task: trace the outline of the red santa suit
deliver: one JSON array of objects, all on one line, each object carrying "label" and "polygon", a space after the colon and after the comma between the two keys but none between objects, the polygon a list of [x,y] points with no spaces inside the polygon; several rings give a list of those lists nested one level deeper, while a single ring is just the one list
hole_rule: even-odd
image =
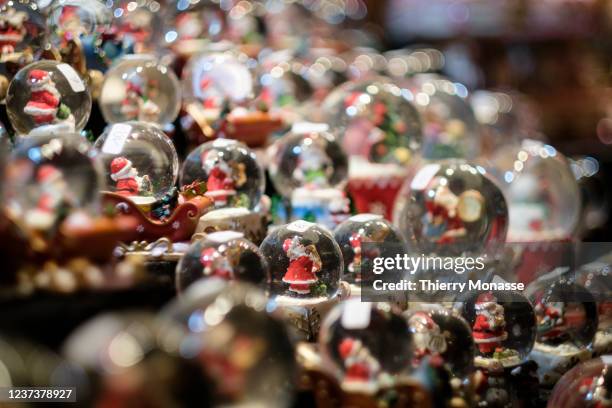
[{"label": "red santa suit", "polygon": [[464,229],[464,225],[456,210],[452,215],[449,209],[450,201],[456,197],[450,190],[444,189],[437,189],[434,200],[427,200],[425,204],[428,215],[433,220],[439,217],[445,222],[445,232],[437,239],[436,243],[444,244],[453,243],[455,240],[455,231],[459,235]]},{"label": "red santa suit", "polygon": [[289,258],[290,262],[282,281],[290,284],[289,290],[301,294],[306,294],[310,293],[310,285],[318,281],[316,274],[320,269],[321,265],[318,256],[309,252],[304,245],[301,244],[297,235],[296,237],[286,239],[283,244],[283,248]]},{"label": "red santa suit", "polygon": [[37,180],[41,187],[42,192],[37,203],[37,209],[43,212],[50,213],[54,212],[59,205],[62,199],[62,188],[59,186],[63,179],[60,171],[52,165],[42,165],[37,172]]},{"label": "red santa suit", "polygon": [[142,97],[142,87],[138,84],[133,81],[127,81],[126,96],[122,101],[120,110],[123,115],[129,120],[133,120],[137,119],[139,115],[140,105]]},{"label": "red santa suit", "polygon": [[229,197],[235,195],[236,191],[231,169],[227,162],[220,160],[214,164],[212,168],[208,173],[208,177],[206,185],[207,189],[206,196],[211,197],[217,206],[222,205],[226,205]]},{"label": "red santa suit", "polygon": [[479,296],[475,305],[476,312],[477,316],[474,324],[472,328],[474,340],[481,353],[485,355],[489,355],[502,346],[502,342],[507,339],[507,334],[503,320],[503,307],[497,303],[497,301],[491,293],[484,293]]},{"label": "red santa suit", "polygon": [[4,15],[0,16],[0,55],[11,54],[15,52],[15,46],[19,43],[23,41],[25,33],[24,23],[27,18],[27,14],[23,12],[18,12],[13,8],[7,10]]},{"label": "red santa suit", "polygon": [[363,344],[360,340],[351,338],[344,338],[341,342],[338,347],[339,354],[344,363],[345,370],[344,379],[345,382],[350,382],[367,383],[375,379],[380,370],[380,365],[377,360],[373,357],[368,349]]},{"label": "red santa suit", "polygon": [[203,267],[204,276],[217,277],[228,280],[233,279],[233,271],[227,259],[219,254],[215,248],[205,248],[201,254],[200,261]]},{"label": "red santa suit", "polygon": [[353,259],[348,268],[349,272],[355,272],[355,265],[360,266],[362,257],[361,242],[361,236],[357,233],[353,233],[349,239],[349,243],[353,249],[354,255]]},{"label": "red santa suit", "polygon": [[137,195],[140,191],[140,187],[137,178],[137,171],[132,167],[132,162],[124,157],[115,157],[111,163],[111,177],[116,183],[116,193],[127,196]]},{"label": "red santa suit", "polygon": [[24,113],[29,114],[37,125],[49,124],[55,121],[60,103],[60,94],[57,90],[53,81],[51,81],[49,72],[39,69],[33,69],[28,75],[28,82],[31,88],[31,94],[30,99],[24,108]]}]

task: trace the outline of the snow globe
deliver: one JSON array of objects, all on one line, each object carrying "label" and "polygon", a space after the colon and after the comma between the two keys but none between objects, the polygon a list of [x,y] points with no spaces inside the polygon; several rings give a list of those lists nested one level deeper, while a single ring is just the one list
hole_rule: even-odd
[{"label": "snow globe", "polygon": [[108,123],[117,123],[134,120],[152,123],[162,126],[173,122],[179,113],[181,97],[180,85],[173,71],[158,61],[154,56],[146,55],[128,55],[123,57],[106,73],[100,90],[99,103],[103,116]]},{"label": "snow globe", "polygon": [[467,101],[467,88],[459,83],[454,83],[443,77],[433,74],[417,74],[408,81],[408,88],[413,92],[415,105],[420,111],[423,122],[423,131],[422,154],[425,159],[435,160],[452,158],[473,159],[479,155],[480,141],[478,125],[471,107]]},{"label": "snow globe", "polygon": [[[186,330],[176,323],[158,318],[151,313],[108,313],[99,315],[83,323],[70,334],[64,343],[62,352],[69,364],[76,368],[83,376],[79,388],[79,402],[86,406],[132,406],[139,404],[155,406],[162,402],[171,406],[205,405],[211,401],[210,384],[209,379],[203,375],[197,353],[200,344],[186,335]],[[188,348],[193,354],[184,353]]]},{"label": "snow globe", "polygon": [[536,321],[533,308],[528,299],[519,292],[508,290],[471,290],[462,293],[457,298],[454,307],[464,318],[472,329],[472,335],[476,348],[474,361],[477,371],[473,379],[475,386],[478,390],[479,406],[510,406],[518,400],[526,398],[526,394],[538,388],[534,380],[535,368],[527,358],[536,338]]},{"label": "snow globe", "polygon": [[424,165],[405,187],[397,201],[394,217],[395,223],[406,237],[410,249],[418,253],[457,257],[466,255],[487,256],[491,260],[497,257],[505,241],[508,221],[508,212],[503,194],[481,166],[475,166],[461,160],[449,160]]},{"label": "snow globe", "polygon": [[58,50],[64,61],[79,69],[79,73],[84,74],[86,68],[105,70],[110,63],[110,58],[114,55],[108,47],[112,31],[111,23],[113,16],[111,10],[106,7],[105,3],[97,0],[59,0],[50,5],[47,19],[47,23],[50,28],[52,45]]},{"label": "snow globe", "polygon": [[419,114],[414,105],[412,92],[399,87],[386,78],[376,78],[354,82],[349,82],[335,89],[324,101],[321,110],[325,116],[325,122],[338,132],[339,142],[349,157],[349,189],[358,211],[380,213],[390,218],[395,198],[403,182],[407,176],[407,165],[412,164],[420,150],[422,138],[421,124]]},{"label": "snow globe", "polygon": [[548,402],[547,408],[605,408],[612,405],[612,355],[604,355],[604,356],[581,363],[563,375],[554,388]]},{"label": "snow globe", "polygon": [[291,203],[291,219],[304,219],[309,221],[318,222],[330,228],[335,227],[342,218],[346,218],[349,211],[349,203],[343,190],[347,177],[347,159],[342,149],[328,129],[327,124],[322,124],[301,122],[294,124],[291,131],[276,141],[268,150],[269,170],[272,181],[276,189]]},{"label": "snow globe", "polygon": [[196,281],[203,278],[216,278],[249,282],[264,290],[268,287],[270,280],[269,270],[266,262],[257,246],[245,238],[243,233],[233,231],[220,231],[206,235],[192,244],[177,265],[176,274],[176,286],[178,292],[183,292]]},{"label": "snow globe", "polygon": [[598,326],[593,343],[593,351],[595,355],[599,355],[612,353],[612,302],[610,297],[612,294],[612,279],[609,278],[612,274],[612,267],[609,260],[604,257],[593,262],[581,266],[577,272],[577,283],[585,287],[593,296],[597,302],[598,312]]},{"label": "snow globe", "polygon": [[156,126],[141,122],[132,121],[110,125],[96,141],[94,146],[98,151],[105,170],[107,190],[127,198],[142,208],[146,208],[170,193],[176,183],[178,172],[178,157],[171,139]]},{"label": "snow globe", "polygon": [[77,134],[67,134],[62,136],[42,135],[35,138],[24,138],[13,150],[6,165],[4,183],[4,193],[9,215],[27,230],[52,234],[64,221],[81,219],[84,217],[72,217],[80,214],[95,215],[100,211],[99,193],[104,187],[103,173],[99,161],[95,157],[88,142]]},{"label": "snow globe", "polygon": [[278,312],[265,295],[255,287],[243,282],[230,282],[220,279],[209,279],[194,284],[181,296],[162,311],[162,316],[178,322],[190,332],[188,339],[198,345],[197,356],[205,376],[210,380],[212,397],[207,403],[215,405],[252,405],[279,408],[290,406],[293,394],[293,381],[296,371],[293,346],[288,332]]},{"label": "snow globe", "polygon": [[189,154],[184,163],[180,173],[180,185],[182,189],[194,188],[214,201],[215,208],[234,207],[244,207],[252,210],[259,206],[263,193],[265,182],[263,171],[253,151],[240,142],[230,139],[217,139],[200,146]]},{"label": "snow globe", "polygon": [[309,83],[299,74],[298,65],[294,60],[293,54],[287,50],[282,50],[266,53],[261,53],[259,58],[260,66],[258,81],[259,88],[256,103],[261,103],[269,110],[273,112],[279,112],[282,116],[285,122],[292,123],[296,122],[301,115],[300,106],[308,100],[312,95],[312,89]]},{"label": "snow globe", "polygon": [[555,277],[553,273],[543,276],[529,285],[525,292],[534,305],[537,322],[537,340],[529,357],[538,364],[538,376],[543,387],[552,387],[562,375],[579,362],[589,359],[592,354],[591,346],[598,326],[597,305],[592,294],[582,286],[574,282],[574,279],[567,276]]},{"label": "snow globe", "polygon": [[412,336],[413,342],[413,366],[418,366],[427,358],[430,365],[443,367],[454,377],[465,378],[474,371],[474,360],[475,346],[470,327],[466,321],[455,311],[440,307],[422,304],[415,310],[409,310],[405,313]]},{"label": "snow globe", "polygon": [[219,6],[206,1],[186,1],[182,2],[178,2],[172,7],[168,7],[165,15],[165,19],[167,23],[165,30],[164,40],[167,46],[171,48],[175,53],[182,57],[188,57],[204,47],[211,41],[216,41],[220,40],[225,26],[225,16]]},{"label": "snow globe", "polygon": [[500,184],[508,203],[509,215],[510,219],[508,233],[508,242],[535,242],[563,240],[569,238],[575,229],[580,218],[580,190],[566,158],[552,146],[535,140],[525,139],[519,144],[512,145],[498,151],[492,158],[494,173]]},{"label": "snow globe", "polygon": [[17,133],[22,136],[28,135],[33,136],[48,134],[61,134],[77,132],[84,128],[90,115],[92,101],[87,85],[77,72],[68,64],[45,60],[30,64],[18,71],[9,86],[6,98],[7,113],[10,121]]},{"label": "snow globe", "polygon": [[155,53],[161,41],[161,37],[163,30],[163,22],[160,3],[154,0],[142,0],[135,2],[128,0],[111,0],[106,2],[106,7],[113,11],[113,27],[116,32],[116,36],[123,42],[123,47],[132,50],[133,53],[138,54]]},{"label": "snow globe", "polygon": [[18,1],[4,1],[0,3],[0,100],[4,99],[8,82],[20,68],[38,59],[45,45],[47,33],[44,16],[34,0],[22,0]]},{"label": "snow globe", "polygon": [[341,249],[344,261],[344,268],[342,279],[352,285],[351,294],[357,297],[362,281],[367,280],[367,276],[363,276],[362,271],[372,271],[371,263],[375,257],[395,258],[396,255],[406,253],[406,243],[400,232],[389,222],[380,215],[367,213],[353,216],[339,224],[333,231],[335,239]]},{"label": "snow globe", "polygon": [[394,386],[403,376],[409,374],[412,368],[411,364],[412,344],[411,333],[405,320],[390,304],[362,302],[358,299],[350,299],[335,306],[324,319],[319,337],[319,346],[323,362],[335,377],[343,390],[348,393],[357,393],[374,394],[380,389]]}]

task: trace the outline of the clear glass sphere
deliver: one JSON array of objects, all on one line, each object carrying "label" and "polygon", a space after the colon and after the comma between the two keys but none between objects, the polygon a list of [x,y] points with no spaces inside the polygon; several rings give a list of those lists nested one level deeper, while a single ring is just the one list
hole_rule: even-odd
[{"label": "clear glass sphere", "polygon": [[335,306],[324,319],[319,336],[319,345],[323,360],[332,368],[339,379],[343,388],[351,390],[370,391],[389,381],[390,376],[409,373],[411,369],[412,343],[411,333],[404,318],[387,303],[363,303],[358,299],[351,299]]},{"label": "clear glass sphere", "polygon": [[94,145],[102,162],[106,177],[106,181],[109,191],[124,195],[138,203],[151,203],[169,193],[175,185],[178,174],[178,158],[176,150],[170,138],[156,126],[141,122],[125,122],[108,126],[103,133],[96,141]]},{"label": "clear glass sphere", "polygon": [[100,93],[99,102],[105,120],[110,123],[115,123],[136,120],[162,125],[173,122],[180,110],[181,97],[180,84],[174,72],[169,68],[161,64],[155,57],[147,55],[127,55],[118,60],[116,64],[105,74]]},{"label": "clear glass sphere", "polygon": [[492,368],[496,365],[503,367],[510,367],[518,365],[524,361],[533,347],[536,336],[536,320],[533,308],[528,299],[519,292],[509,291],[485,291],[472,290],[459,294],[455,308],[469,324],[472,330],[472,334],[476,347],[476,365],[485,368]]},{"label": "clear glass sphere", "polygon": [[424,165],[404,187],[396,204],[394,215],[395,223],[406,237],[410,250],[420,254],[436,254],[442,256],[462,256],[467,254],[497,256],[505,241],[508,222],[508,212],[503,194],[497,186],[488,176],[482,167],[472,165],[460,160],[450,160]]},{"label": "clear glass sphere", "polygon": [[[78,41],[86,55],[89,53],[99,53],[105,36],[111,33],[112,14],[110,9],[106,7],[104,2],[97,0],[59,0],[52,3],[48,11],[47,23],[50,30],[51,41],[54,46],[60,49],[68,44],[69,41],[74,40]],[[88,64],[94,61],[88,61]]]},{"label": "clear glass sphere", "polygon": [[423,122],[423,133],[422,156],[427,159],[441,159],[454,158],[473,159],[478,156],[480,147],[480,135],[477,122],[471,107],[467,101],[467,88],[461,84],[454,83],[443,77],[431,74],[420,74],[411,78],[408,82],[408,86],[414,95],[414,102],[421,114]]},{"label": "clear glass sphere", "polygon": [[47,32],[44,14],[34,0],[22,0],[18,1],[6,1],[0,2],[0,74],[12,78],[17,69],[37,59],[40,55],[46,42]]},{"label": "clear glass sphere", "polygon": [[265,186],[265,181],[263,171],[256,158],[254,152],[241,142],[229,139],[218,139],[201,145],[190,153],[183,164],[180,175],[180,186],[197,185],[205,185],[205,195],[213,200],[216,208],[231,207],[244,207],[252,209],[259,205]]},{"label": "clear glass sphere", "polygon": [[440,307],[424,307],[413,311],[408,311],[407,318],[413,341],[413,365],[418,366],[425,358],[429,358],[430,364],[441,365],[447,369],[452,375],[459,377],[466,377],[474,370],[473,357],[475,353],[475,345],[470,327],[464,318],[460,316],[457,312]]},{"label": "clear glass sphere", "polygon": [[290,132],[275,141],[268,151],[269,165],[269,173],[276,190],[286,197],[290,197],[292,192],[298,188],[314,189],[329,188],[342,188],[347,180],[348,162],[343,150],[329,130],[327,124],[297,123]]},{"label": "clear glass sphere", "polygon": [[113,18],[113,28],[125,47],[132,49],[134,53],[140,54],[147,53],[154,53],[160,49],[161,39],[163,32],[163,28],[162,5],[157,0],[140,0],[136,2],[129,0],[106,0],[106,7],[112,12]]},{"label": "clear glass sphere", "polygon": [[[287,50],[282,50],[259,56],[260,60],[258,76],[258,102],[262,103],[266,108],[273,112],[278,112],[297,111],[300,105],[305,102],[312,96],[313,92],[311,85],[295,69],[296,64],[292,53]],[[292,119],[292,116],[287,116],[288,119]]]},{"label": "clear glass sphere", "polygon": [[333,230],[334,237],[342,252],[344,263],[344,269],[342,279],[350,283],[360,283],[362,279],[361,269],[372,270],[371,261],[376,257],[389,257],[393,258],[398,254],[403,255],[407,249],[405,240],[399,231],[388,221],[380,215],[370,214],[358,214],[344,221]]},{"label": "clear glass sphere", "polygon": [[606,355],[601,357],[583,362],[576,366],[566,373],[561,378],[556,384],[548,401],[547,408],[605,408],[612,405],[612,356]]},{"label": "clear glass sphere", "polygon": [[331,233],[325,228],[315,224],[299,220],[273,229],[260,245],[261,250],[269,265],[272,279],[271,294],[288,301],[293,299],[297,301],[320,300],[334,297],[337,293],[343,268],[342,254]]},{"label": "clear glass sphere", "polygon": [[267,263],[257,246],[244,237],[243,233],[232,231],[222,231],[209,234],[192,244],[177,265],[176,274],[176,286],[180,293],[199,279],[215,277],[220,279],[244,281],[254,284],[264,290],[268,288],[270,281],[270,276]]},{"label": "clear glass sphere", "polygon": [[422,130],[419,114],[414,105],[412,93],[393,84],[390,80],[381,77],[357,82],[348,82],[335,89],[323,102],[322,111],[331,127],[338,129],[341,144],[349,156],[355,155],[364,157],[373,162],[380,163],[395,163],[408,164],[420,150],[422,139]]},{"label": "clear glass sphere", "polygon": [[219,40],[225,27],[225,17],[223,12],[218,5],[213,4],[208,1],[201,1],[178,1],[171,7],[167,7],[165,18],[166,23],[164,39],[166,45],[170,47],[176,52],[180,54],[189,54],[205,41],[215,41]]},{"label": "clear glass sphere", "polygon": [[580,218],[580,190],[566,158],[552,146],[534,140],[526,139],[519,144],[505,147],[494,154],[492,160],[493,172],[501,187],[507,200],[510,220],[508,234],[508,240],[512,242],[528,242],[564,239],[570,236],[575,229]]},{"label": "clear glass sphere", "polygon": [[70,65],[53,61],[45,60],[32,63],[18,71],[10,83],[7,93],[6,102],[7,113],[12,126],[18,134],[23,135],[64,134],[82,130],[87,123],[91,110],[92,100],[86,83]]},{"label": "clear glass sphere", "polygon": [[11,215],[25,223],[27,227],[39,230],[49,230],[77,210],[94,214],[99,211],[99,191],[104,188],[104,180],[100,163],[88,142],[78,134],[69,134],[62,136],[41,136],[34,138],[24,138],[17,144],[8,159],[5,172],[4,187],[4,196]]},{"label": "clear glass sphere", "polygon": [[536,280],[529,285],[525,292],[534,306],[537,325],[537,342],[545,345],[556,346],[564,344],[578,348],[591,346],[598,324],[597,305],[593,296],[587,289],[571,280],[562,277],[553,281],[543,280]]},{"label": "clear glass sphere", "polygon": [[231,52],[219,53],[205,53],[192,56],[183,70],[182,79],[183,92],[185,100],[190,102],[199,101],[206,110],[220,111],[227,104],[241,104],[246,102],[254,96],[254,82],[253,75],[245,63]]},{"label": "clear glass sphere", "polygon": [[85,406],[175,406],[205,406],[210,403],[212,396],[210,379],[204,375],[198,358],[199,342],[188,335],[185,329],[174,322],[168,321],[147,313],[113,313],[101,314],[85,322],[72,332],[63,344],[63,353],[69,362],[88,376],[79,386],[79,403]]},{"label": "clear glass sphere", "polygon": [[293,347],[286,327],[276,314],[273,306],[268,303],[268,298],[254,286],[241,282],[229,282],[218,279],[210,279],[203,282],[198,282],[191,287],[175,302],[162,311],[162,315],[180,323],[190,332],[195,339],[199,339],[202,346],[198,354],[202,369],[211,382],[212,397],[208,405],[256,406],[278,408],[291,406],[296,370]]}]

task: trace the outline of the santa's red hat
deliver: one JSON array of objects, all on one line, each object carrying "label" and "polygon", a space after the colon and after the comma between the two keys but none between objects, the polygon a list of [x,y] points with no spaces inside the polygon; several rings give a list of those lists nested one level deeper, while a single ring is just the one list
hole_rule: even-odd
[{"label": "santa's red hat", "polygon": [[360,234],[356,233],[353,233],[349,239],[349,242],[352,248],[359,248],[361,245],[361,238]]},{"label": "santa's red hat", "polygon": [[495,296],[490,292],[485,292],[487,293],[483,293],[478,296],[475,304],[475,308],[477,311],[485,309],[492,304],[497,303],[497,300]]},{"label": "santa's red hat", "polygon": [[37,181],[40,183],[47,183],[52,182],[61,178],[61,172],[57,168],[52,165],[42,165],[39,169],[37,173]]},{"label": "santa's red hat", "polygon": [[124,157],[117,157],[112,160],[110,167],[111,171],[111,178],[115,181],[125,178],[129,175],[132,168],[132,162]]},{"label": "santa's red hat", "polygon": [[200,260],[201,264],[205,267],[207,267],[211,265],[214,259],[216,253],[216,249],[214,248],[204,248],[201,253]]},{"label": "santa's red hat", "polygon": [[409,319],[409,323],[412,328],[418,332],[429,332],[437,328],[437,325],[428,313],[424,312],[417,312]]},{"label": "santa's red hat", "polygon": [[33,85],[33,86],[38,87],[50,82],[50,77],[49,72],[41,69],[34,69],[29,72],[28,77],[29,82]]},{"label": "santa's red hat", "polygon": [[133,81],[128,81],[127,84],[127,88],[126,90],[129,94],[129,92],[133,92],[137,94],[138,96],[142,96],[142,87],[137,83]]},{"label": "santa's red hat", "polygon": [[340,356],[343,360],[349,357],[354,355],[362,348],[362,344],[360,340],[358,340],[351,338],[346,338],[341,341],[338,347],[338,351]]},{"label": "santa's red hat", "polygon": [[287,238],[283,243],[283,249],[286,253],[287,252],[292,248],[296,247],[299,243],[299,237],[297,236],[292,237],[294,238]]}]

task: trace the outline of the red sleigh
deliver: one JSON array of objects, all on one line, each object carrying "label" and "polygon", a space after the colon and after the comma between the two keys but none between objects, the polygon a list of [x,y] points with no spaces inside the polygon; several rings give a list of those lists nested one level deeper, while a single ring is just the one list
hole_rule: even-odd
[{"label": "red sleigh", "polygon": [[209,198],[202,196],[197,196],[176,207],[172,214],[167,220],[161,221],[155,220],[150,217],[132,201],[128,198],[119,194],[108,192],[103,193],[103,202],[105,206],[112,206],[121,214],[125,216],[129,216],[137,220],[136,227],[133,231],[132,235],[124,241],[153,241],[163,237],[168,238],[174,242],[190,240],[197,226],[200,217],[212,206],[212,202]]}]

